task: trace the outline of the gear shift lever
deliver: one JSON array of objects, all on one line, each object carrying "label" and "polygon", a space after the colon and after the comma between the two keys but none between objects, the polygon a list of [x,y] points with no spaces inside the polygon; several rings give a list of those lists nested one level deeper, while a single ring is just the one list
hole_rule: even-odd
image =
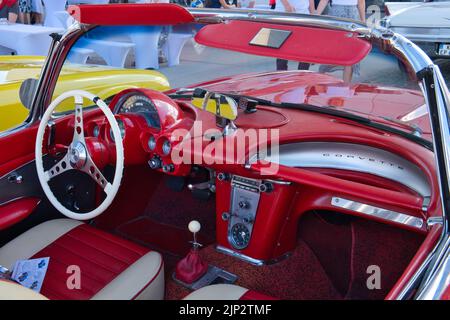
[{"label": "gear shift lever", "polygon": [[193,250],[198,250],[198,248],[202,246],[201,244],[197,242],[197,239],[196,234],[200,231],[201,227],[201,225],[198,221],[194,220],[193,220],[188,224],[188,228],[191,233],[193,233],[193,241],[189,242],[193,244]]},{"label": "gear shift lever", "polygon": [[198,253],[199,249],[202,246],[199,242],[198,244],[196,235],[200,231],[201,227],[200,222],[194,220],[189,223],[188,227],[189,231],[193,233],[193,241],[191,241],[193,247],[185,258],[178,262],[175,272],[175,278],[185,283],[190,284],[194,282],[203,276],[207,272],[208,268],[208,264],[204,262],[201,258]]}]

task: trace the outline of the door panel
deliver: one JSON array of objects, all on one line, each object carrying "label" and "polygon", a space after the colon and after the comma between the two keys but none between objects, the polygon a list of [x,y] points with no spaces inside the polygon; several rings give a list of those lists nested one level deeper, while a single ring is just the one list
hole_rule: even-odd
[{"label": "door panel", "polygon": [[41,200],[40,198],[35,198],[31,197],[29,198],[24,198],[12,201],[0,206],[0,230],[4,230],[28,217],[37,207]]}]

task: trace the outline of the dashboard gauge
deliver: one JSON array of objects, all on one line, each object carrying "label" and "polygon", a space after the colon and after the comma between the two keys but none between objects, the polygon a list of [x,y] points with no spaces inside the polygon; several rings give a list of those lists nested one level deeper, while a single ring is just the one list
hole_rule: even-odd
[{"label": "dashboard gauge", "polygon": [[[125,126],[122,120],[118,119],[116,119],[116,120],[118,124],[122,140],[125,136]],[[115,141],[113,133],[112,128],[110,128],[110,137],[113,142]]]},{"label": "dashboard gauge", "polygon": [[166,156],[170,154],[171,150],[171,144],[169,140],[165,139],[162,145],[162,151],[163,155],[167,155]]},{"label": "dashboard gauge", "polygon": [[92,132],[94,137],[98,137],[100,133],[100,129],[98,125],[95,125]]},{"label": "dashboard gauge", "polygon": [[147,142],[149,150],[151,151],[155,150],[156,146],[156,141],[154,136],[152,135],[150,135],[148,139],[148,142]]},{"label": "dashboard gauge", "polygon": [[242,223],[235,223],[231,229],[231,243],[234,248],[239,249],[243,249],[247,247],[249,243],[250,237],[250,232],[248,228]]},{"label": "dashboard gauge", "polygon": [[160,129],[160,121],[158,113],[154,104],[151,99],[144,95],[140,94],[134,94],[127,97],[119,107],[118,113],[131,113],[139,115],[145,119],[149,127]]}]

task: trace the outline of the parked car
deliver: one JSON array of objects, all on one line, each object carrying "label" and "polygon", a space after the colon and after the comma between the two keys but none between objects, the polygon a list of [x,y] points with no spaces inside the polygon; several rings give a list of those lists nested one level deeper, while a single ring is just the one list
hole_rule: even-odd
[{"label": "parked car", "polygon": [[[68,64],[63,67],[62,74],[55,89],[58,94],[66,91],[69,89],[86,88],[86,82],[90,90],[103,99],[110,100],[117,93],[127,88],[146,87],[161,91],[169,89],[169,84],[166,77],[157,71],[145,70],[141,70],[121,69],[98,65]],[[28,78],[38,79],[43,65],[45,57],[29,56],[0,56],[0,93],[1,97],[0,116],[0,132],[16,126],[24,122],[29,115],[29,110],[21,103],[19,95],[19,89],[24,80]],[[65,111],[72,106],[60,106],[59,111]]]},{"label": "parked car", "polygon": [[450,59],[450,1],[437,0],[432,2],[385,2],[385,12],[386,16],[382,22],[382,25],[394,31],[403,35],[416,44],[433,59]]},{"label": "parked car", "polygon": [[[224,299],[228,300],[303,299],[447,299],[449,294],[450,140],[449,114],[450,95],[439,69],[425,53],[402,35],[368,27],[361,22],[333,17],[273,12],[253,12],[219,9],[189,9],[173,4],[113,4],[72,6],[67,10],[78,21],[60,38],[55,36],[35,89],[31,89],[30,120],[0,135],[0,270],[9,270],[16,260],[49,256],[48,269],[39,294],[0,280],[0,299],[14,298],[59,299]],[[99,96],[88,65],[70,79],[65,73],[66,58],[82,37],[89,38],[94,29],[97,41],[114,36],[115,27],[143,33],[134,25],[179,27],[196,37],[183,46],[179,64],[159,69],[176,86],[163,92],[144,87],[124,89],[117,93],[105,74],[96,84],[115,97],[106,104]],[[62,102],[73,106],[72,110],[54,117]],[[395,66],[400,59],[411,78],[405,78]],[[311,64],[309,70],[298,70],[299,62]],[[351,80],[342,76],[343,66],[350,70]],[[327,70],[320,69],[318,64],[333,66]],[[85,100],[93,108],[82,108]],[[61,83],[65,89],[54,91]]]}]

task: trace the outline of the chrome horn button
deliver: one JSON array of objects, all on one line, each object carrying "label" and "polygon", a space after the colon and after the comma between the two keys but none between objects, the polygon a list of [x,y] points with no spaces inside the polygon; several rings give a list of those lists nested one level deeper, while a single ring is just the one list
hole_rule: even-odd
[{"label": "chrome horn button", "polygon": [[69,161],[72,167],[75,168],[79,169],[83,168],[87,161],[87,150],[85,146],[82,142],[78,141],[75,141],[71,146],[68,152],[68,155]]}]

